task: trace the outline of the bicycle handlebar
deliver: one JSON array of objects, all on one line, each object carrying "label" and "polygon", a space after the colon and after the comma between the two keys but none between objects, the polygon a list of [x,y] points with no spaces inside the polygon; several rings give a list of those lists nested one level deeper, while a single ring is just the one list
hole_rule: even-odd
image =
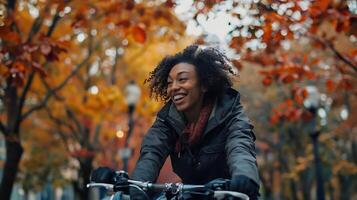
[{"label": "bicycle handlebar", "polygon": [[[176,195],[180,192],[191,191],[193,191],[201,189],[205,189],[210,190],[210,189],[203,185],[188,185],[181,183],[173,183],[155,184],[148,182],[137,181],[128,179],[129,187],[133,187],[147,191],[164,192],[169,192],[174,195]],[[249,198],[246,194],[234,191],[218,190],[212,190],[213,192],[213,197],[216,199],[224,199],[227,195],[230,196],[236,197],[245,200],[249,200]],[[113,192],[115,188],[113,184],[101,183],[90,183],[86,185],[88,188],[93,187],[103,187]]]}]

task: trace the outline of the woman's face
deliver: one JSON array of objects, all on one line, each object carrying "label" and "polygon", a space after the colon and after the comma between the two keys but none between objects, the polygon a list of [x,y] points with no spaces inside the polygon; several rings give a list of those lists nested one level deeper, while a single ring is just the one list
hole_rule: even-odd
[{"label": "woman's face", "polygon": [[193,111],[198,112],[201,107],[203,99],[203,95],[205,90],[201,87],[197,75],[196,70],[194,65],[186,63],[179,63],[172,68],[169,74],[168,80],[167,93],[175,105],[178,111],[189,113]]}]

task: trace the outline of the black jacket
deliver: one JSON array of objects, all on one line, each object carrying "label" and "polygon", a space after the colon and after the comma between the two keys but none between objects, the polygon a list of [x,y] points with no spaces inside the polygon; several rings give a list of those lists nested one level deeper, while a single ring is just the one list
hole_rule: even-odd
[{"label": "black jacket", "polygon": [[216,100],[214,107],[199,144],[195,149],[190,149],[185,144],[180,152],[175,152],[175,146],[176,142],[180,137],[185,125],[182,115],[176,109],[173,103],[170,101],[160,110],[154,123],[146,135],[142,144],[140,157],[132,174],[132,179],[137,180],[155,182],[159,174],[160,170],[168,155],[170,155],[174,172],[182,179],[183,183],[200,184],[206,183],[216,178],[225,178],[230,179],[239,175],[245,175],[259,185],[259,179],[256,159],[253,128],[244,112],[240,102],[240,93],[232,89],[228,89],[223,98]]}]

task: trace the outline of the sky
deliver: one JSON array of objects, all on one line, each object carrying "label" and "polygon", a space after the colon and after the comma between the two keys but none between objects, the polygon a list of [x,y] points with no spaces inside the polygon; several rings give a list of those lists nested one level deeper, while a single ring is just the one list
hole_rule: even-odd
[{"label": "sky", "polygon": [[207,20],[202,16],[198,17],[199,24],[203,27],[199,27],[196,22],[192,19],[193,15],[190,11],[191,11],[193,2],[192,0],[183,0],[178,2],[177,6],[175,9],[175,11],[182,20],[188,21],[187,28],[186,32],[190,35],[194,35],[196,36],[201,35],[204,31],[216,36],[220,41],[224,41],[225,38],[230,29],[228,22],[231,18],[231,16],[223,12],[217,13],[217,14],[213,19],[213,16],[211,17]]}]

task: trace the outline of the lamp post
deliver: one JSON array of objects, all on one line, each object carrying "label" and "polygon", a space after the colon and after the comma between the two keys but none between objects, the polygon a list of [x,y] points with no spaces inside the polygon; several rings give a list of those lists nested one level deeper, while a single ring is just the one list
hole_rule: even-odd
[{"label": "lamp post", "polygon": [[140,88],[139,87],[135,82],[133,79],[125,88],[125,99],[128,106],[128,132],[125,140],[125,144],[124,148],[119,151],[120,156],[122,157],[123,163],[123,170],[127,172],[128,166],[128,161],[131,156],[132,152],[132,150],[128,147],[129,145],[129,141],[133,130],[134,124],[133,114],[135,110],[135,107],[140,98],[141,92]]},{"label": "lamp post", "polygon": [[321,107],[320,94],[318,90],[315,86],[307,86],[306,89],[308,93],[308,97],[304,100],[304,105],[310,112],[313,116],[313,117],[310,122],[312,124],[310,124],[312,129],[310,133],[310,136],[312,140],[313,146],[313,152],[314,156],[316,181],[317,186],[316,197],[317,200],[324,200],[325,198],[323,182],[322,167],[319,155],[319,149],[318,140],[320,133],[320,132],[317,128],[317,113],[319,109]]}]

